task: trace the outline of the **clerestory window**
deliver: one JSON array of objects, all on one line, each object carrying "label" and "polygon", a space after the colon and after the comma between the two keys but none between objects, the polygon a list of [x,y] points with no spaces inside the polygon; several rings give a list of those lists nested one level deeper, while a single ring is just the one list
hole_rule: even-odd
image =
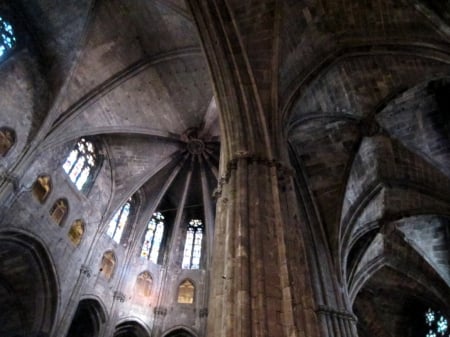
[{"label": "clerestory window", "polygon": [[165,217],[159,212],[155,212],[152,217],[148,223],[141,252],[141,257],[146,258],[155,263],[158,263],[158,259],[162,241],[163,240],[165,223],[164,224]]},{"label": "clerestory window", "polygon": [[1,59],[8,54],[7,53],[13,49],[16,43],[16,39],[12,25],[10,23],[0,16],[0,59]]},{"label": "clerestory window", "polygon": [[93,142],[84,138],[80,138],[66,159],[65,163],[63,164],[63,168],[77,188],[79,190],[85,193],[87,193],[93,182],[96,173],[100,165],[99,154]]},{"label": "clerestory window", "polygon": [[120,243],[122,236],[124,230],[128,222],[130,212],[131,208],[131,200],[128,200],[115,214],[113,218],[110,222],[108,228],[107,235],[111,237],[115,242]]},{"label": "clerestory window", "polygon": [[185,244],[182,266],[183,269],[200,269],[200,262],[202,247],[202,243],[204,228],[202,221],[198,219],[192,219],[189,223],[187,230]]}]

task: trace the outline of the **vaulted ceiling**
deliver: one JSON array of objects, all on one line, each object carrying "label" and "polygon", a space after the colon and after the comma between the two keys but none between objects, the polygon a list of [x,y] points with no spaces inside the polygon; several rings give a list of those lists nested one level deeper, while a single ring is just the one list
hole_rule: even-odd
[{"label": "vaulted ceiling", "polygon": [[[243,45],[247,43],[248,63],[254,66],[266,56],[250,43],[255,32],[245,19],[261,12],[261,22],[278,20],[273,38],[277,39],[275,74],[278,107],[270,112],[283,128],[285,147],[289,145],[296,178],[304,182],[332,252],[339,256],[337,264],[344,264],[348,255],[363,257],[367,245],[356,244],[361,237],[375,239],[369,232],[384,227],[387,222],[411,217],[423,224],[423,213],[450,216],[450,124],[449,111],[450,33],[448,5],[416,0],[344,1],[329,0],[313,1],[284,0],[275,5],[272,1],[229,1]],[[23,0],[14,5],[22,9],[24,29],[29,29],[29,41],[40,77],[31,72],[27,75],[34,84],[30,100],[34,102],[30,136],[35,145],[51,148],[91,134],[107,144],[114,182],[112,208],[116,207],[141,187],[147,195],[157,194],[178,164],[183,177],[188,175],[191,158],[202,157],[195,171],[206,169],[209,190],[215,186],[218,173],[220,128],[219,115],[207,61],[203,52],[194,18],[184,0],[69,0],[59,7],[49,0]],[[420,252],[432,262],[449,251],[441,246],[442,252]],[[182,194],[179,178],[170,190],[174,201]],[[195,204],[201,196],[201,189],[193,187],[190,203]],[[444,275],[449,269],[448,260],[435,261]],[[417,238],[424,226],[402,231]],[[378,278],[371,283],[372,288],[377,287]],[[353,247],[364,252],[350,252]],[[276,15],[265,15],[276,10]],[[264,90],[262,81],[258,88]]]}]

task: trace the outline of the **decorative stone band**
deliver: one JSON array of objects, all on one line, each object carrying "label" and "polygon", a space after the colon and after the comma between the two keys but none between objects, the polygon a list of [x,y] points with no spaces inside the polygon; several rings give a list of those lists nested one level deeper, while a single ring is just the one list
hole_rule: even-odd
[{"label": "decorative stone band", "polygon": [[357,321],[357,317],[353,314],[347,311],[338,310],[330,307],[321,305],[316,311],[319,314],[337,317],[346,320],[351,321],[356,323]]},{"label": "decorative stone band", "polygon": [[113,295],[113,299],[118,301],[122,303],[125,302],[125,294],[119,291],[115,291]]},{"label": "decorative stone band", "polygon": [[86,265],[82,264],[84,265],[81,265],[80,269],[80,273],[83,275],[87,276],[88,278],[91,277],[92,271],[90,267]]},{"label": "decorative stone band", "polygon": [[293,176],[293,172],[292,168],[288,167],[283,163],[275,159],[271,159],[263,157],[258,154],[253,154],[246,151],[239,151],[227,162],[225,172],[219,179],[217,188],[214,190],[213,195],[214,198],[218,198],[221,196],[222,188],[229,181],[232,171],[237,169],[239,162],[247,162],[247,164],[255,163],[261,165],[269,167],[275,167],[277,170],[277,175],[279,180],[283,180],[287,177]]}]

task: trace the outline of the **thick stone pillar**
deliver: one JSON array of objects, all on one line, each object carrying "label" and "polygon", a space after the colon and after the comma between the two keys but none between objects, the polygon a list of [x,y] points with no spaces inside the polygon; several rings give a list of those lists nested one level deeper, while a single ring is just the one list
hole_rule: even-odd
[{"label": "thick stone pillar", "polygon": [[[251,156],[247,154],[242,154],[228,161],[226,173],[221,181],[219,194],[212,269],[207,336],[306,336],[310,337],[319,335],[312,292],[308,279],[308,269],[300,233],[295,225],[295,214],[281,214],[290,210],[282,204],[288,184],[279,180],[285,175],[285,170],[275,162]],[[293,216],[291,221],[284,221],[289,215]]]},{"label": "thick stone pillar", "polygon": [[[194,16],[210,67],[221,117],[221,164],[212,265],[207,336],[212,337],[281,337],[354,336],[345,315],[323,313],[318,304],[324,304],[333,308],[344,307],[337,301],[326,301],[329,292],[335,294],[333,287],[327,287],[316,281],[322,278],[319,270],[332,270],[325,260],[326,268],[317,267],[319,255],[314,254],[315,244],[308,241],[312,236],[305,230],[311,225],[305,215],[299,211],[301,205],[294,181],[287,164],[288,141],[282,137],[283,133],[281,114],[278,110],[278,74],[279,0],[242,1],[226,0],[189,0],[188,3]],[[341,312],[334,308],[331,312]]]}]

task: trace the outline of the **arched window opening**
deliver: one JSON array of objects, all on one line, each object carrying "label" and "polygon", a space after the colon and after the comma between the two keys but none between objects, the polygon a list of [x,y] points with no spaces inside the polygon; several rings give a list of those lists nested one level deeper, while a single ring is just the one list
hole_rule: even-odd
[{"label": "arched window opening", "polygon": [[44,203],[49,195],[51,191],[52,186],[51,184],[51,180],[50,176],[46,175],[42,175],[37,178],[32,187],[32,191],[34,196],[40,203]]},{"label": "arched window opening", "polygon": [[95,300],[91,299],[83,299],[79,303],[68,332],[66,337],[80,337],[84,336],[95,337],[99,336],[99,333],[102,327],[106,320],[106,316],[99,302]]},{"label": "arched window opening", "polygon": [[79,219],[78,219],[76,220],[75,220],[70,229],[68,233],[68,236],[70,240],[75,246],[79,245],[83,236],[85,230],[85,226],[83,220]]},{"label": "arched window opening", "polygon": [[178,289],[178,297],[177,301],[178,303],[191,304],[194,302],[195,286],[192,282],[188,280],[184,280],[180,285]]},{"label": "arched window opening", "polygon": [[425,314],[425,321],[428,331],[425,337],[450,337],[449,323],[446,317],[443,316],[439,311],[435,311],[429,308]]},{"label": "arched window opening", "polygon": [[186,237],[182,266],[183,269],[200,269],[200,263],[202,243],[204,228],[202,221],[198,219],[192,219],[189,223],[187,230]]},{"label": "arched window opening", "polygon": [[60,226],[62,226],[65,218],[68,212],[68,204],[66,200],[62,198],[56,201],[51,208],[49,212],[53,221]]},{"label": "arched window opening", "polygon": [[92,184],[95,174],[100,164],[99,155],[97,149],[92,142],[82,137],[77,143],[66,159],[65,163],[63,164],[63,168],[77,188],[79,190],[86,193]]},{"label": "arched window opening", "polygon": [[136,293],[138,296],[149,297],[151,293],[152,290],[153,280],[150,273],[147,271],[143,271],[145,272],[140,273],[137,278],[136,281]]},{"label": "arched window opening", "polygon": [[16,43],[16,39],[12,25],[7,21],[0,16],[0,59],[2,59],[7,53],[13,49]]},{"label": "arched window opening", "polygon": [[3,127],[4,128],[0,128],[0,157],[5,157],[9,151],[15,143],[16,139],[15,131],[9,128]]},{"label": "arched window opening", "polygon": [[165,337],[194,337],[194,335],[193,335],[187,331],[183,329],[178,329],[164,336]]},{"label": "arched window opening", "polygon": [[158,261],[159,253],[164,233],[164,216],[159,212],[155,212],[149,222],[147,226],[147,230],[145,235],[144,240],[143,246],[141,252],[141,257],[146,258],[155,263],[159,262]]},{"label": "arched window opening", "polygon": [[100,268],[100,272],[103,277],[108,280],[110,280],[113,274],[115,269],[116,259],[113,251],[108,251],[103,254],[103,255]]},{"label": "arched window opening", "polygon": [[107,232],[107,235],[111,237],[115,242],[120,243],[121,238],[124,230],[127,224],[131,208],[131,200],[128,200],[115,214],[112,220],[110,221]]}]

